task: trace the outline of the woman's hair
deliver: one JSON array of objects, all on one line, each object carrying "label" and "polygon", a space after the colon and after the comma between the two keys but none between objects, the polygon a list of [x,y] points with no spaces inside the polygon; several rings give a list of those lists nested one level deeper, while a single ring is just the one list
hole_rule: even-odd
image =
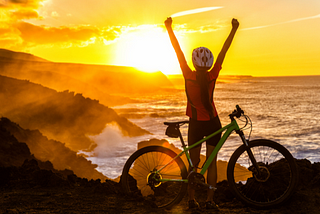
[{"label": "woman's hair", "polygon": [[202,71],[197,71],[197,82],[200,86],[201,94],[201,100],[203,104],[210,116],[210,118],[213,118],[214,116],[214,109],[212,103],[210,99],[209,90],[209,83],[206,76],[207,76],[207,71],[206,71],[200,70]]}]

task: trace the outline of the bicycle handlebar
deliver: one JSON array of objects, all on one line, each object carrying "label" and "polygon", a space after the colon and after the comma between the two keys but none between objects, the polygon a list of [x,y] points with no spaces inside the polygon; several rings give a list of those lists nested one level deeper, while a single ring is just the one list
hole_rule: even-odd
[{"label": "bicycle handlebar", "polygon": [[[231,120],[234,120],[234,117],[239,118],[244,114],[244,111],[238,106],[240,105],[236,105],[236,108],[229,116]],[[168,126],[172,125],[174,126],[178,126],[178,127],[184,124],[188,124],[190,122],[188,121],[179,121],[177,122],[164,122],[164,125],[168,125]]]},{"label": "bicycle handlebar", "polygon": [[243,113],[244,115],[244,111],[238,106],[240,105],[236,105],[236,108],[229,116],[231,120],[234,120],[234,117],[239,118],[240,118]]}]

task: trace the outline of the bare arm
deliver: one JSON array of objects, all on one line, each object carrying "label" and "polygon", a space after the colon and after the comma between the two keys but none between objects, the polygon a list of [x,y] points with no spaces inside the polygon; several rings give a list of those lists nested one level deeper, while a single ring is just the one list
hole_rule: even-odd
[{"label": "bare arm", "polygon": [[189,69],[187,62],[183,53],[176,37],[173,31],[172,26],[172,18],[170,17],[165,20],[165,25],[169,35],[171,43],[176,53],[180,66],[183,72],[185,69]]},{"label": "bare arm", "polygon": [[222,65],[223,62],[226,54],[231,44],[237,30],[239,26],[239,21],[238,23],[237,19],[233,19],[232,22],[232,29],[222,48],[217,58],[216,62]]}]

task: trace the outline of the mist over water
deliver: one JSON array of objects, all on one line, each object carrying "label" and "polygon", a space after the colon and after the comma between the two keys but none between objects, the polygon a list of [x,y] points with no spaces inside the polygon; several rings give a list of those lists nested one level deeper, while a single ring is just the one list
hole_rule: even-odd
[{"label": "mist over water", "polygon": [[87,136],[92,140],[97,144],[97,145],[92,152],[86,152],[82,151],[78,152],[88,156],[87,159],[98,165],[97,170],[101,172],[109,178],[117,178],[121,174],[122,168],[125,162],[133,152],[137,151],[137,143],[146,139],[147,135],[138,137],[132,137],[124,136],[119,127],[115,124],[110,124],[112,125],[107,125],[103,131],[100,135],[92,136]]},{"label": "mist over water", "polygon": [[[252,134],[250,140],[255,139],[264,138],[276,141],[283,145],[292,153],[295,158],[301,159],[306,158],[313,162],[320,162],[320,86],[320,76],[306,76],[304,77],[250,77],[238,79],[234,79],[218,83],[214,94],[215,104],[223,126],[228,124],[230,120],[228,116],[234,109],[236,105],[239,105],[251,119],[253,124]],[[88,154],[91,161],[99,166],[98,170],[105,174],[108,178],[115,178],[121,175],[122,169],[127,159],[137,148],[137,143],[151,138],[166,139],[179,148],[181,145],[177,139],[169,138],[164,134],[166,127],[162,122],[169,121],[187,120],[189,118],[185,114],[186,98],[184,90],[173,90],[151,95],[133,97],[141,102],[115,107],[115,110],[139,126],[149,131],[154,134],[134,138],[124,137],[119,129],[115,126],[107,126],[101,135],[91,137],[98,145],[94,152]],[[219,152],[218,159],[223,160],[228,160],[235,149],[242,144],[237,135],[232,134]],[[187,126],[183,126],[181,129],[186,141]],[[238,120],[240,128],[244,123]],[[244,130],[245,134],[248,135],[250,130]],[[203,148],[202,153],[205,154],[205,145]]]}]

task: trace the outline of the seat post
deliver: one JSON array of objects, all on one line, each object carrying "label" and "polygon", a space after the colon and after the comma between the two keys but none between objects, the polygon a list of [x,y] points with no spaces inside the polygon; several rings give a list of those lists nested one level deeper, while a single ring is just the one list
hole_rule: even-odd
[{"label": "seat post", "polygon": [[183,149],[184,148],[186,148],[186,145],[183,138],[181,133],[180,128],[178,128],[180,141],[181,141]]}]

